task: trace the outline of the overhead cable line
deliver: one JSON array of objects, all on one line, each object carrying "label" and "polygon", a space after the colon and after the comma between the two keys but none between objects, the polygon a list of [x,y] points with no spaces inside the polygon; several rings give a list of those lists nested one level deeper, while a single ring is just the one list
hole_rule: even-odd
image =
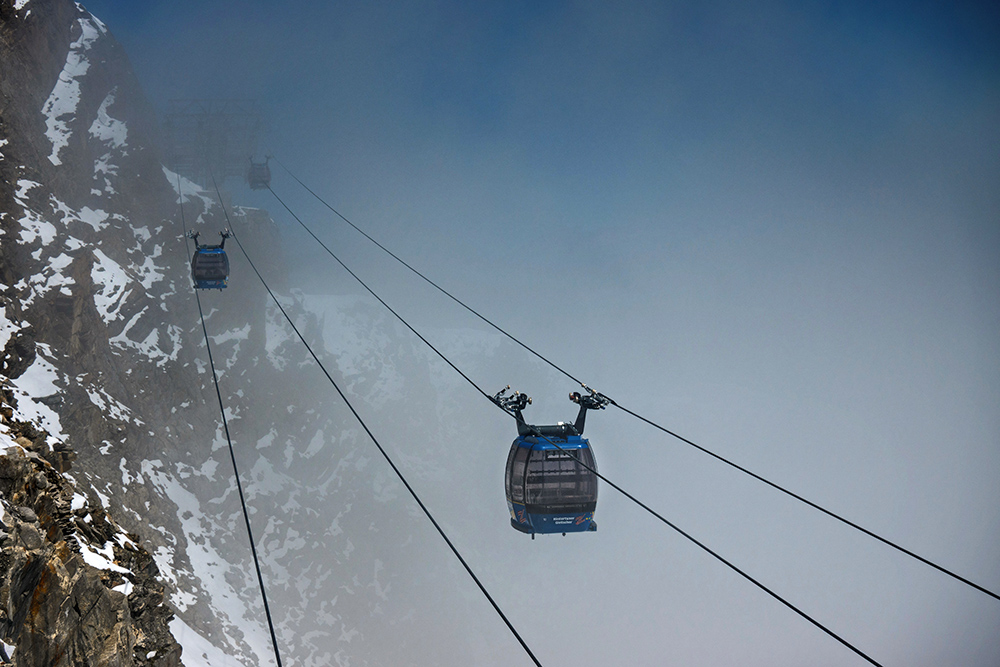
[{"label": "overhead cable line", "polygon": [[625,412],[732,467],[759,481],[868,536],[898,551],[995,599],[1000,600],[1000,595],[884,537],[798,494],[779,485],[744,467],[739,465],[704,447],[612,401],[611,403]]},{"label": "overhead cable line", "polygon": [[[537,433],[537,436],[571,457],[582,467],[594,474],[628,499],[702,549],[806,620],[872,664],[881,667],[881,665],[852,644],[834,632],[719,554],[667,519],[620,486],[610,480],[582,461],[573,453],[565,449],[545,436]],[[483,396],[507,415],[517,419],[515,415],[506,409],[492,396],[487,393],[393,309],[323,243],[269,186],[267,187],[285,209],[335,260],[404,325]]]},{"label": "overhead cable line", "polygon": [[345,270],[404,325],[481,394],[489,400],[490,396],[483,389],[454,364],[418,331],[414,328],[371,288],[352,270],[321,240],[311,230],[268,185],[267,188],[275,198],[285,209],[320,245]]},{"label": "overhead cable line", "polygon": [[[999,594],[882,536],[835,512],[826,508],[783,486],[764,477],[729,459],[671,430],[609,398],[610,403],[624,412],[733,468],[810,507],[902,553],[995,599],[1000,600]],[[423,280],[488,325],[569,379],[587,388],[582,381],[496,324],[449,292],[398,256],[342,214],[289,170],[278,158],[271,156],[291,177],[328,209],[382,250]]]},{"label": "overhead cable line", "polygon": [[[532,661],[538,667],[542,665],[520,634],[491,595],[446,533],[373,433],[308,343],[265,280],[243,246],[234,228],[230,224],[230,231],[243,255],[286,320],[346,405],[376,446],[389,465],[423,512],[443,539]],[[219,185],[215,184],[217,194]],[[221,204],[221,193],[219,197]]]},{"label": "overhead cable line", "polygon": [[272,155],[271,159],[278,163],[290,176],[327,208],[355,230],[416,275],[475,316],[550,366],[578,384],[583,385],[582,381],[578,379],[512,335],[471,307],[466,304],[394,253],[338,211],[304,183],[277,158]]},{"label": "overhead cable line", "polygon": [[[247,505],[239,474],[220,389],[209,337],[198,289],[194,289],[207,349],[225,434],[232,463],[239,497],[247,531],[251,550],[268,626],[277,667],[282,667],[275,631],[251,526]],[[185,239],[185,248],[189,255],[188,237],[181,193],[180,175],[178,173],[178,199]],[[225,208],[220,195],[219,200],[225,214]],[[227,224],[229,219],[226,213]]]},{"label": "overhead cable line", "polygon": [[601,474],[594,468],[584,462],[572,452],[565,449],[544,435],[538,434],[537,437],[547,442],[563,452],[570,455],[580,466],[586,469],[640,507],[756,586],[819,629],[876,667],[883,667],[879,663],[842,637],[784,598],[767,586],[743,570],[644,503],[627,491]]}]

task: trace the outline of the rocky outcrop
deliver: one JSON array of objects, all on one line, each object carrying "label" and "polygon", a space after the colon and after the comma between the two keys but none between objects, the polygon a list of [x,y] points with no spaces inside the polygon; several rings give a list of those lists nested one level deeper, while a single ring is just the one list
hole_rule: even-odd
[{"label": "rocky outcrop", "polygon": [[[106,508],[120,525],[143,538],[166,585],[169,598],[192,631],[253,663],[253,651],[241,638],[259,623],[257,583],[243,580],[248,545],[229,490],[231,465],[211,444],[219,423],[209,377],[205,372],[204,341],[190,284],[174,179],[166,178],[157,144],[157,123],[121,48],[106,25],[73,0],[0,0],[0,382],[6,379],[26,410],[19,435],[32,443],[26,450],[58,472],[66,470],[72,456],[78,494],[90,496],[88,518],[59,514],[58,521],[76,526],[65,542],[71,555],[76,541],[100,540],[98,513]],[[232,308],[206,307],[212,333],[223,337],[217,352],[230,368],[237,353],[265,358],[265,308],[258,292],[234,284],[224,296]],[[185,208],[188,226],[212,237],[229,223],[213,199],[186,186]],[[280,243],[265,212],[228,207],[234,224],[269,248],[261,267],[271,269]],[[84,546],[77,556],[47,558],[55,573],[89,554]],[[210,607],[212,593],[228,598],[227,615]],[[48,590],[54,604],[70,590],[61,584]],[[130,557],[117,542],[105,545],[119,559]],[[157,614],[133,615],[133,631]],[[118,647],[129,660],[141,653],[118,641]],[[162,609],[157,599],[141,598],[143,608]],[[94,609],[103,610],[115,596],[105,593]],[[223,497],[203,514],[198,503]],[[100,575],[115,588],[114,568]],[[46,632],[67,632],[72,626],[47,626]],[[75,443],[76,452],[65,450],[59,441]],[[10,640],[36,636],[20,632]],[[136,633],[136,646],[146,646]]]},{"label": "rocky outcrop", "polygon": [[[238,250],[244,246],[302,333],[319,349],[328,330],[286,287],[278,231],[266,211],[217,204],[218,192],[205,193],[160,165],[154,118],[109,28],[71,0],[0,0],[0,381],[6,378],[23,411],[9,457],[16,461],[7,522],[20,541],[39,535],[40,549],[0,565],[9,641],[33,648],[43,666],[60,646],[116,651],[115,660],[158,660],[171,654],[154,569],[159,569],[182,644],[196,655],[212,651],[222,663],[265,664],[271,650],[208,361],[202,325],[191,286],[178,199],[183,203],[186,227],[210,238],[231,225],[243,245],[227,244],[233,268],[227,290],[200,294],[208,331],[280,642],[298,666],[407,664],[416,650],[431,663],[469,664],[454,645],[438,645],[424,630],[420,609],[433,608],[436,625],[458,627],[462,610],[434,602],[439,580],[408,575],[443,562],[404,493],[373,452],[372,445],[310,360]],[[348,297],[334,316],[338,333],[323,357],[351,396],[393,417],[386,438],[410,450],[412,424],[426,426],[444,405],[426,388],[433,376],[427,358],[386,314]],[[434,487],[445,487],[446,439],[431,433],[411,461]],[[72,491],[56,493],[32,485],[41,472],[52,489],[71,463]],[[454,418],[468,432],[451,440],[481,442],[474,426]],[[38,521],[17,518],[19,507],[29,507]],[[100,564],[88,576],[80,561]],[[118,525],[134,535],[119,540]]]},{"label": "rocky outcrop", "polygon": [[76,454],[66,446],[49,447],[47,434],[15,418],[11,392],[4,390],[2,411],[3,443],[10,445],[0,457],[0,505],[3,509],[3,524],[0,530],[0,640],[15,647],[12,655],[0,657],[19,667],[145,666],[176,667],[180,664],[181,649],[168,630],[172,612],[164,604],[164,587],[157,579],[158,569],[150,554],[139,544],[139,538],[122,530],[98,500],[82,496],[66,474]]}]

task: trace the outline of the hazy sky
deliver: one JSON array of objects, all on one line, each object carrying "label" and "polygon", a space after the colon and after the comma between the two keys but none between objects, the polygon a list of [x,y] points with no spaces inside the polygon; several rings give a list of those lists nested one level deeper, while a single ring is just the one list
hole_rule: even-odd
[{"label": "hazy sky", "polygon": [[[257,98],[269,124],[265,146],[346,214],[578,375],[642,413],[987,586],[1000,591],[1000,61],[1000,9],[987,3],[753,3],[363,2],[85,2],[123,43],[149,96],[160,108],[172,97]],[[1000,604],[844,530],[613,412],[587,422],[604,473],[626,485],[887,665],[996,665],[1000,659]],[[853,655],[603,489],[597,535],[540,546],[519,541],[520,558],[563,558],[594,550],[593,572],[621,589],[601,608],[564,605],[566,619],[542,617],[512,601],[517,622],[547,624],[544,664],[816,664],[862,664]],[[373,284],[424,326],[472,326],[331,224],[329,239],[370,273]],[[294,276],[310,290],[347,291],[345,277],[319,260]],[[311,219],[329,220],[276,168],[274,188]],[[537,421],[565,419],[572,411],[562,395],[536,398]],[[271,200],[244,195],[275,213],[289,243],[306,244]]]}]

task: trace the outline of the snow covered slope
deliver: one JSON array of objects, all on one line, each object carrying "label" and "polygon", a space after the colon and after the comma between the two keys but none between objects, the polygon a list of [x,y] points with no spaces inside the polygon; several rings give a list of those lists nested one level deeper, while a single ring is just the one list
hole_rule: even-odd
[{"label": "snow covered slope", "polygon": [[[3,374],[22,417],[77,452],[73,473],[80,494],[107,511],[151,552],[176,618],[170,623],[188,665],[255,665],[273,662],[200,321],[191,288],[179,204],[189,227],[211,237],[229,224],[216,198],[162,164],[154,138],[156,121],[108,27],[77,4],[61,0],[46,3],[1,1],[0,93],[11,102],[0,119],[0,341]],[[495,664],[466,613],[483,602],[462,584],[454,588],[454,562],[317,368],[238,253],[230,249],[234,275],[227,291],[201,295],[222,395],[283,655],[296,665],[455,664]],[[310,297],[286,291],[280,234],[266,212],[227,204],[232,225],[304,334],[313,341],[361,412],[373,420],[400,464],[440,507],[458,508],[446,490],[459,478],[482,479],[482,487],[500,489],[479,451],[502,461],[505,435],[484,437],[451,398],[466,388],[376,304],[356,297]],[[501,344],[492,336],[438,332],[461,356],[499,360]],[[486,512],[504,513],[502,498],[494,507],[470,502],[448,519],[459,530]],[[477,442],[472,458],[453,461],[456,443]]]}]

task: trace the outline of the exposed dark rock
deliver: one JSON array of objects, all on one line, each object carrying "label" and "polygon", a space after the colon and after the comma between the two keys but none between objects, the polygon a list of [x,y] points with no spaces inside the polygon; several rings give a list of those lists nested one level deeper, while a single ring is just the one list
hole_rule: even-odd
[{"label": "exposed dark rock", "polygon": [[[0,414],[20,448],[16,465],[0,463],[0,493],[13,505],[31,507],[37,522],[7,516],[0,543],[0,571],[19,577],[28,562],[23,541],[40,542],[49,596],[92,595],[66,605],[79,623],[48,626],[42,617],[29,633],[3,635],[38,647],[39,665],[55,654],[44,653],[62,632],[59,645],[83,655],[84,645],[98,652],[113,644],[134,664],[172,664],[180,648],[169,637],[164,590],[155,580],[157,566],[148,553],[120,537],[119,524],[156,555],[185,623],[234,657],[251,664],[253,652],[242,638],[262,628],[254,623],[260,592],[247,573],[251,567],[230,461],[217,445],[218,410],[189,277],[175,195],[157,157],[155,120],[119,46],[107,32],[89,50],[90,70],[81,78],[78,111],[67,119],[70,142],[51,160],[43,107],[89,14],[69,0],[33,0],[16,12],[11,0],[0,0],[0,306],[15,329],[4,347],[0,376],[19,378],[44,364],[54,367],[56,391],[41,402],[20,393],[24,407],[44,407],[57,415],[73,451],[29,424],[14,423],[14,394],[4,387]],[[269,548],[303,542],[280,555],[280,568],[265,573],[281,636],[295,637],[304,655],[313,641],[328,648],[345,636],[355,653],[360,642],[383,658],[371,664],[405,663],[410,647],[404,641],[385,649],[375,637],[358,637],[355,619],[382,618],[381,600],[361,593],[366,585],[387,591],[414,555],[412,548],[389,557],[375,539],[357,539],[378,532],[406,543],[413,527],[410,515],[385,499],[363,511],[349,510],[370,496],[369,476],[344,472],[369,458],[353,424],[347,430],[304,372],[297,340],[274,338],[267,330],[282,330],[281,316],[263,298],[246,266],[206,312],[218,368],[225,374],[229,426],[237,443],[249,498],[259,512],[256,521],[280,507],[280,520],[263,532]],[[264,211],[230,207],[228,222],[215,204],[195,195],[185,202],[188,228],[198,226],[208,238],[231,223],[274,288],[284,292],[282,247],[274,224]],[[101,107],[127,127],[127,144],[112,155],[116,173],[109,193],[97,164],[110,149],[88,131]],[[309,523],[332,507],[338,507],[327,548],[289,534],[286,525]],[[83,573],[88,545],[113,549],[114,561],[133,574],[103,570],[95,575],[105,592]],[[373,352],[350,381],[355,393],[376,395],[382,355]],[[189,550],[208,547],[229,568],[210,582],[189,562]],[[212,607],[205,588],[226,586],[225,593],[247,605],[228,618]],[[109,307],[108,284],[94,275],[103,260],[117,267],[126,284]],[[51,240],[19,240],[32,210],[54,229]],[[312,340],[322,339],[324,327],[298,305],[288,309],[300,328]],[[317,434],[338,447],[337,456],[302,456]],[[99,230],[63,212],[99,209],[108,215]],[[87,505],[60,491],[71,468]],[[180,515],[171,492],[180,492],[197,511]],[[55,258],[61,259],[61,287],[47,287]],[[111,589],[128,581],[132,587],[125,606]],[[142,351],[150,338],[162,348],[160,357]],[[163,278],[155,281],[140,270],[148,261]],[[383,562],[382,579],[374,583],[371,562]],[[274,418],[247,418],[263,410],[278,413]],[[434,411],[408,403],[413,415]],[[318,562],[316,548],[334,555]],[[394,351],[395,363],[402,365],[403,349]],[[334,539],[345,540],[340,549],[328,549]]]},{"label": "exposed dark rock", "polygon": [[[0,501],[6,510],[10,533],[4,530],[0,539],[0,639],[16,646],[12,664],[22,667],[45,665],[60,667],[155,665],[165,667],[180,666],[181,648],[171,636],[167,623],[173,614],[164,603],[164,588],[157,580],[158,571],[152,557],[121,530],[103,508],[86,504],[75,511],[71,509],[75,488],[48,461],[13,447],[0,457]],[[99,569],[85,562],[80,544],[90,553],[113,554],[107,569]]]},{"label": "exposed dark rock", "polygon": [[8,342],[3,351],[2,360],[0,360],[0,370],[7,378],[18,378],[35,360],[35,344],[34,333],[31,326],[18,331]]}]

